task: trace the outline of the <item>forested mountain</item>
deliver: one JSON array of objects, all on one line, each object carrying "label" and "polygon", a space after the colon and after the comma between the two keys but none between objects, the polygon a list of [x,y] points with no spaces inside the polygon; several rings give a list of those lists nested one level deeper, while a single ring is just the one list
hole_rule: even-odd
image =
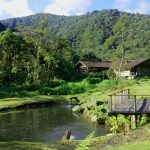
[{"label": "forested mountain", "polygon": [[39,22],[45,21],[45,27],[46,27],[57,36],[67,39],[72,43],[72,48],[78,53],[82,56],[90,52],[94,53],[97,57],[113,57],[112,53],[115,55],[120,53],[122,46],[126,52],[126,58],[132,58],[149,57],[150,45],[150,16],[146,15],[134,14],[127,13],[116,10],[103,10],[101,11],[93,11],[92,13],[88,13],[84,15],[78,16],[60,16],[49,14],[38,14],[26,17],[9,19],[1,21],[5,26],[11,28],[15,29],[22,30],[27,27],[35,28],[39,26]]},{"label": "forested mountain", "polygon": [[4,24],[0,23],[0,32],[6,30],[6,28]]},{"label": "forested mountain", "polygon": [[137,14],[132,14],[124,12],[120,12],[117,10],[105,10],[101,11],[95,11],[79,16],[60,16],[49,14],[38,14],[26,17],[3,20],[0,23],[0,85],[5,83],[9,84],[13,82],[18,84],[37,83],[45,83],[54,78],[68,79],[74,77],[73,67],[76,62],[80,60],[97,60],[101,58],[107,58],[115,60],[121,58],[124,52],[124,59],[150,58],[150,16]]}]

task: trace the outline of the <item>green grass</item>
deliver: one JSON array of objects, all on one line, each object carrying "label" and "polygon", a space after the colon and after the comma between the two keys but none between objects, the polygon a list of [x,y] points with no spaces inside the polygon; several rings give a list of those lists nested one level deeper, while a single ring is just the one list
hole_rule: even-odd
[{"label": "green grass", "polygon": [[[5,87],[0,87],[0,109],[4,109],[8,108],[11,109],[20,106],[32,103],[43,103],[52,101],[53,102],[58,102],[60,103],[65,101],[66,102],[68,101],[69,97],[73,97],[75,96],[82,102],[84,102],[93,99],[99,99],[102,101],[107,101],[109,98],[109,94],[112,90],[116,89],[120,88],[120,83],[119,84],[114,80],[107,80],[101,81],[100,79],[94,78],[87,78],[79,82],[70,82],[66,83],[65,81],[61,80],[53,80],[50,82],[44,85],[31,85],[27,86]],[[121,88],[127,86],[125,85],[130,85],[129,84],[127,80],[122,83],[121,82],[122,87]]]},{"label": "green grass", "polygon": [[[81,82],[70,82],[66,84],[70,89],[70,94],[63,95],[59,95],[60,90],[63,94],[65,88],[67,88],[63,85],[67,83],[63,82],[63,81],[55,83],[55,82],[50,84],[51,88],[54,86],[54,89],[57,89],[58,95],[52,96],[54,95],[40,95],[39,91],[33,87],[30,87],[32,91],[19,87],[14,89],[12,88],[0,88],[0,109],[6,108],[11,109],[24,105],[28,104],[52,102],[61,103],[66,103],[70,97],[76,96],[80,101],[85,103],[92,99],[100,100],[106,102],[109,98],[109,96],[112,92],[122,90],[123,88],[127,88],[131,89],[132,94],[150,94],[150,79],[132,80],[123,80],[118,83],[115,81],[110,80],[110,81],[106,80],[98,83],[87,83],[86,79]],[[91,150],[96,150],[100,148],[102,149],[115,150],[141,150],[141,148],[144,150],[150,149],[149,138],[150,128],[146,128],[139,131],[138,130],[134,133],[130,132],[125,135],[118,134],[114,136],[107,136],[98,138],[94,140],[91,146]],[[52,148],[61,150],[74,149],[78,143],[78,141],[63,141],[56,143],[52,144],[46,143],[22,142],[0,142],[0,150],[18,150],[23,149],[21,150],[32,149],[48,149]],[[85,91],[80,93],[80,90],[84,87]],[[132,139],[131,142],[128,142],[128,139]]]},{"label": "green grass", "polygon": [[150,141],[146,141],[144,142],[139,142],[125,145],[121,146],[115,147],[106,148],[106,150],[150,150]]},{"label": "green grass", "polygon": [[57,103],[61,104],[62,103],[66,103],[67,101],[67,97],[63,96],[48,96],[38,95],[40,96],[27,97],[19,98],[21,97],[10,98],[6,98],[0,99],[0,110],[5,109],[13,109],[17,107],[25,105],[38,103],[40,104],[48,102]]},{"label": "green grass", "polygon": [[60,141],[52,144],[52,143],[36,142],[20,142],[16,141],[4,142],[0,142],[0,150],[74,150],[77,145],[78,145],[78,141],[69,141],[63,140],[65,141]]},{"label": "green grass", "polygon": [[[83,103],[87,102],[92,99],[101,101],[106,102],[109,100],[109,96],[112,92],[121,90],[125,88],[127,88],[131,89],[132,94],[149,94],[150,88],[150,79],[130,80],[124,80],[117,82],[119,81],[113,80],[105,80],[103,81],[96,79],[87,78],[79,82],[70,82],[66,83],[65,81],[59,80],[61,81],[57,80],[52,81],[46,85],[38,86],[33,86],[35,85],[20,87],[22,86],[10,87],[1,87],[0,90],[0,109],[7,109],[5,108],[11,109],[20,106],[28,104],[36,103],[55,102],[62,103],[66,102],[68,103],[69,98],[74,96],[78,98]],[[49,93],[52,89],[55,94],[55,96],[54,96]],[[40,92],[41,89],[41,94]]]},{"label": "green grass", "polygon": [[52,147],[48,145],[50,144],[46,143],[40,143],[36,142],[38,143],[34,142],[0,142],[0,150],[43,150],[47,148],[50,148],[47,150],[52,150]]},{"label": "green grass", "polygon": [[[69,98],[72,97],[76,96],[81,102],[85,102],[91,100],[91,99],[103,101],[105,102],[108,101],[110,93],[116,90],[120,90],[126,87],[130,86],[134,89],[138,86],[140,85],[138,84],[134,84],[137,82],[134,80],[125,80],[118,82],[115,80],[106,80],[102,81],[98,79],[94,78],[87,78],[79,82],[70,82],[66,83],[65,81],[61,80],[53,80],[45,85],[32,85],[26,86],[20,87],[22,86],[10,87],[1,87],[0,90],[0,109],[7,109],[5,108],[11,109],[20,106],[35,103],[43,103],[53,101],[51,102],[56,102],[61,103],[68,102]],[[143,81],[145,85],[147,82],[148,84],[147,80],[146,83]],[[55,96],[51,95],[54,94]]]}]

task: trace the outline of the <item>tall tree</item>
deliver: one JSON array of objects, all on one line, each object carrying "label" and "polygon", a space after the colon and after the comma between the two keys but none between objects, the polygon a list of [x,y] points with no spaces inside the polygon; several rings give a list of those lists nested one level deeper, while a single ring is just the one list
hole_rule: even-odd
[{"label": "tall tree", "polygon": [[0,63],[1,81],[1,83],[5,84],[5,82],[8,83],[22,83],[26,81],[28,77],[28,73],[29,67],[32,63],[31,61],[33,60],[34,56],[32,53],[32,50],[31,45],[29,45],[21,36],[14,34],[11,30],[7,30],[5,31],[0,33],[0,58],[1,56]]}]

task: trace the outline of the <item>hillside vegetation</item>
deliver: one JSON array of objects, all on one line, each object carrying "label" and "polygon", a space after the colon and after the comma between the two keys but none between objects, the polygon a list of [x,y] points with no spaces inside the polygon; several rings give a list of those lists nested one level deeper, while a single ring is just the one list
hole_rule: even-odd
[{"label": "hillside vegetation", "polygon": [[104,10],[100,11],[95,11],[79,16],[60,16],[49,14],[38,14],[26,17],[19,18],[15,18],[1,21],[6,27],[12,28],[15,30],[22,30],[26,28],[36,28],[39,26],[39,22],[45,22],[44,27],[49,29],[54,35],[58,37],[58,36],[68,40],[71,42],[72,48],[76,53],[78,55],[83,59],[83,56],[88,53],[92,52],[98,57],[112,58],[114,54],[120,55],[120,51],[123,46],[126,53],[126,58],[134,59],[135,58],[145,58],[149,57],[150,51],[150,35],[149,37],[150,31],[150,16],[147,15],[133,14],[117,11],[119,10]]}]

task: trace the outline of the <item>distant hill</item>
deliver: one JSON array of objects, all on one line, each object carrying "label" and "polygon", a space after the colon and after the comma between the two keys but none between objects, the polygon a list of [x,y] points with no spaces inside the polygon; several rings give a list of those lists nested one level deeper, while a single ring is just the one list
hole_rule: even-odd
[{"label": "distant hill", "polygon": [[36,28],[42,20],[47,20],[45,27],[49,28],[56,36],[60,36],[69,40],[72,44],[73,49],[79,53],[83,53],[92,52],[96,55],[100,57],[111,57],[114,55],[120,55],[122,48],[126,52],[126,56],[131,59],[136,58],[145,58],[150,57],[150,16],[148,15],[132,14],[119,11],[115,9],[113,10],[109,10],[95,11],[79,16],[60,16],[49,14],[40,14],[32,15],[27,17],[15,18],[4,20],[1,21],[0,27],[0,31],[4,30],[4,27],[9,28],[16,29],[20,30],[26,27],[32,27]]},{"label": "distant hill", "polygon": [[6,26],[4,24],[0,23],[0,32],[6,30]]}]

